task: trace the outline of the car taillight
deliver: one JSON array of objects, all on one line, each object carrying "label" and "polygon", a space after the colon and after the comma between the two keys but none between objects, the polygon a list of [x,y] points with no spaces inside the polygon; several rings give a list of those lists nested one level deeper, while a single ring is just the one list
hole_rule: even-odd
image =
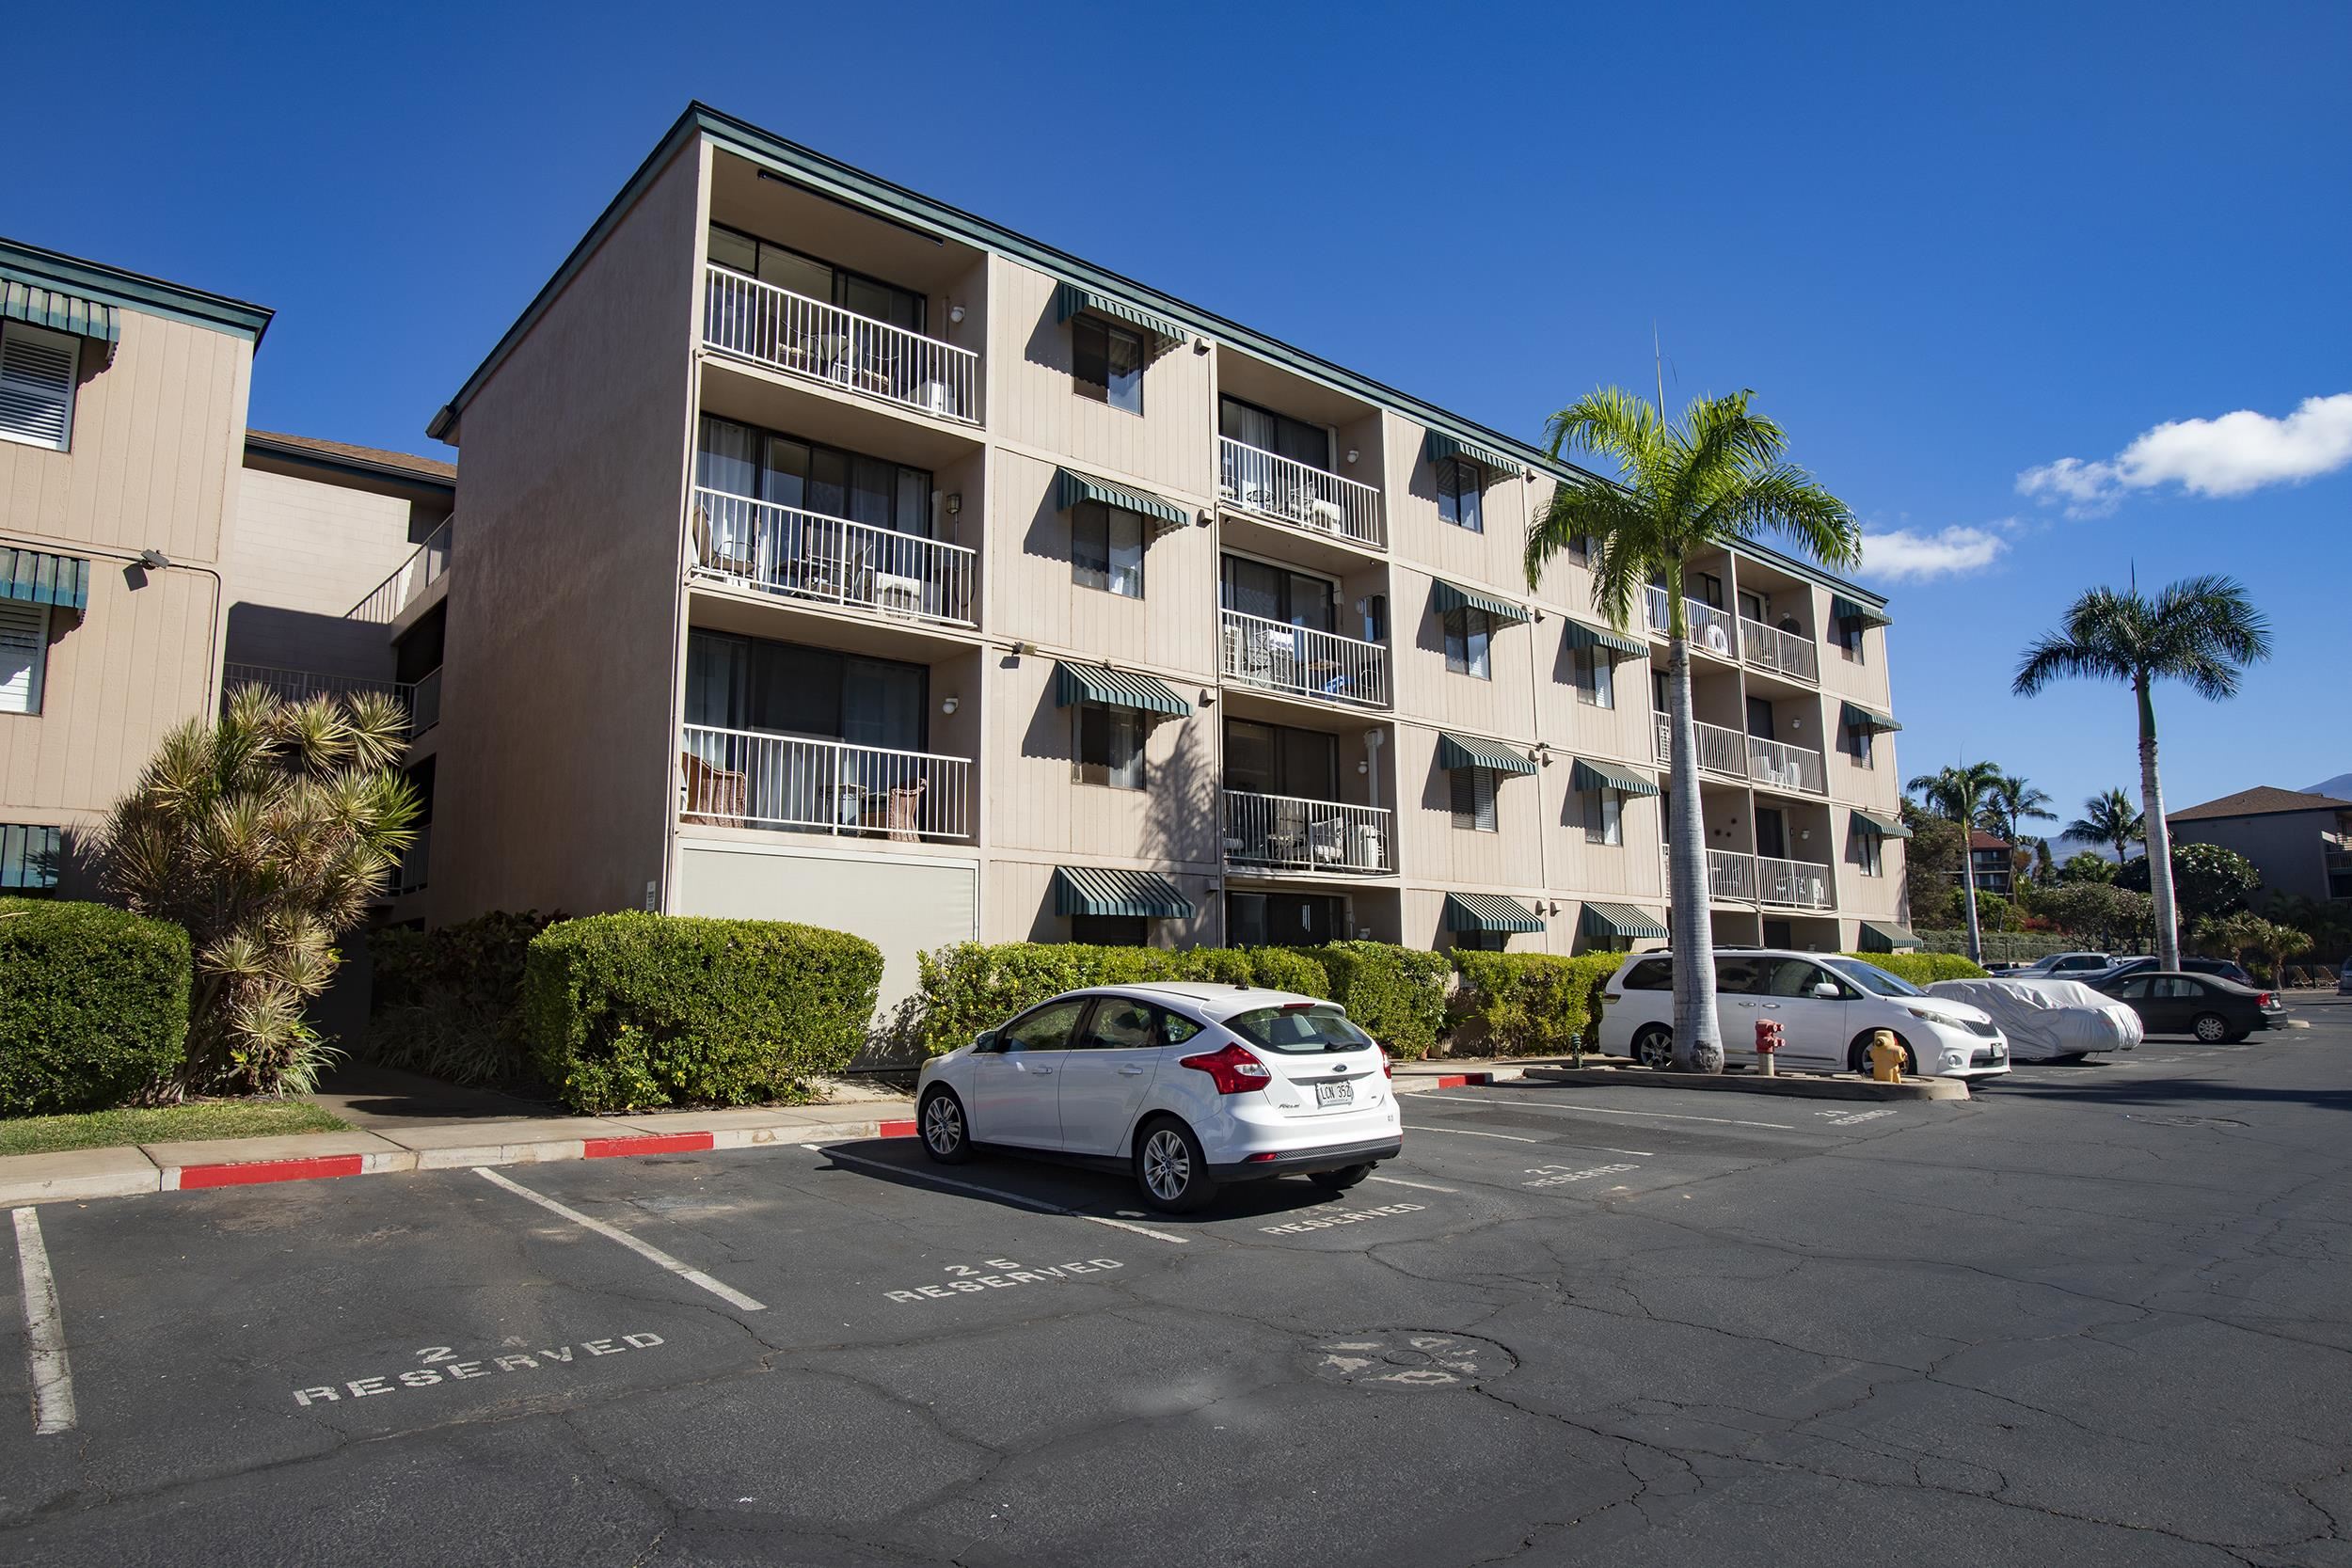
[{"label": "car taillight", "polygon": [[2275,1004],[2272,993],[2265,991],[2258,994],[2258,1006],[2265,1008],[2270,1007]]},{"label": "car taillight", "polygon": [[1180,1058],[1179,1066],[1206,1072],[1211,1076],[1219,1093],[1229,1095],[1262,1089],[1270,1082],[1271,1072],[1264,1064],[1238,1044],[1229,1044],[1216,1053]]},{"label": "car taillight", "polygon": [[1384,1078],[1393,1080],[1392,1060],[1384,1052],[1381,1056],[1381,1062]]}]

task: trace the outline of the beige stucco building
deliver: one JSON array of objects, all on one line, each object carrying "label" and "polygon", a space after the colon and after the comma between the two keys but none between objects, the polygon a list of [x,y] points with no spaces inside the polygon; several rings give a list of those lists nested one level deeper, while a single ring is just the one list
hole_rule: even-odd
[{"label": "beige stucco building", "polygon": [[[447,657],[430,907],[437,921],[500,908],[658,910],[803,920],[862,931],[884,945],[892,994],[911,986],[916,951],[971,937],[1248,943],[1346,937],[1566,951],[1661,936],[1661,751],[1652,705],[1663,639],[1600,625],[1581,563],[1563,559],[1531,594],[1518,568],[1526,527],[1567,470],[1529,447],[1200,309],[696,105],[681,119],[431,427],[463,448],[458,553],[443,581]],[[1722,940],[1851,948],[1899,933],[1902,880],[1883,599],[1810,565],[1761,548],[1690,562],[1714,925]]]}]

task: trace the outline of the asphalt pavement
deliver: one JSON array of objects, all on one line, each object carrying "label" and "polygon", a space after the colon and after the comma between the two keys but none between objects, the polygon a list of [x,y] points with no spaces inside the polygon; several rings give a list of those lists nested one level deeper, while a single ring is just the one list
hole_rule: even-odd
[{"label": "asphalt pavement", "polygon": [[1294,1179],[1237,1189],[1203,1216],[1147,1215],[1119,1179],[998,1157],[943,1171],[905,1138],[45,1204],[0,1234],[0,1562],[33,1564],[1124,1564],[1790,1563],[2352,1564],[2351,1005],[2296,1000],[2312,1027],[2217,1048],[2163,1039],[2113,1062],[2022,1069],[1966,1102],[1886,1105],[1500,1084],[1407,1098],[1405,1156],[1336,1200]]}]

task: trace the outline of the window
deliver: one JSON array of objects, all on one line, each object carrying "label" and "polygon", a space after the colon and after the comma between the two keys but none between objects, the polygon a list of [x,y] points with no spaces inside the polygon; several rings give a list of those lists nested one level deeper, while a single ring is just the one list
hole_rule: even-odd
[{"label": "window", "polygon": [[1722,578],[1714,573],[1690,573],[1686,586],[1696,591],[1692,595],[1711,607],[1720,610],[1724,607],[1724,586]]},{"label": "window", "polygon": [[1851,725],[1846,728],[1849,751],[1854,766],[1865,768],[1874,768],[1873,751],[1873,732],[1867,727]]},{"label": "window", "polygon": [[1145,745],[1148,733],[1143,716],[1133,709],[1084,701],[1073,706],[1073,779],[1080,783],[1133,790],[1146,789]]},{"label": "window", "polygon": [[1491,618],[1487,612],[1474,608],[1466,607],[1450,612],[1444,616],[1446,661],[1449,672],[1491,680],[1489,651],[1491,636]]},{"label": "window", "polygon": [[1220,435],[1237,443],[1327,472],[1331,470],[1329,433],[1323,427],[1310,424],[1229,396],[1221,396],[1219,411]]},{"label": "window", "polygon": [[1323,732],[1230,719],[1226,722],[1224,783],[1226,789],[1314,800],[1336,801],[1339,798],[1338,737]]},{"label": "window", "polygon": [[1457,932],[1451,936],[1451,947],[1458,951],[1507,952],[1508,933],[1498,932]]},{"label": "window", "polygon": [[1081,503],[1071,512],[1073,582],[1136,600],[1144,596],[1145,520],[1137,514],[1091,501]]},{"label": "window", "polygon": [[37,714],[41,711],[50,607],[0,600],[0,713]]},{"label": "window", "polygon": [[1852,858],[1862,876],[1875,878],[1883,875],[1883,847],[1880,834],[1861,827],[1854,827],[1851,831]]},{"label": "window", "polygon": [[1338,631],[1337,589],[1331,580],[1230,554],[1220,558],[1219,601],[1221,608],[1244,614],[1327,632]]},{"label": "window", "polygon": [[1316,1053],[1372,1046],[1375,1042],[1334,1003],[1248,1009],[1226,1018],[1224,1026],[1258,1047],[1286,1054]]},{"label": "window", "polygon": [[1857,664],[1865,663],[1865,648],[1864,641],[1867,631],[1867,625],[1859,619],[1846,618],[1836,622],[1836,640],[1846,661]]},{"label": "window", "polygon": [[1139,916],[1092,915],[1081,913],[1071,916],[1072,932],[1071,939],[1073,942],[1107,946],[1144,946],[1150,944],[1147,919]]},{"label": "window", "polygon": [[1086,315],[1073,320],[1073,373],[1076,394],[1133,414],[1143,414],[1143,373],[1145,347],[1141,337]]},{"label": "window", "polygon": [[1624,990],[1666,990],[1672,988],[1672,967],[1670,958],[1656,958],[1643,959],[1627,970],[1620,988]]},{"label": "window", "polygon": [[[691,725],[844,741],[855,746],[920,752],[926,749],[929,669],[920,665],[850,656],[824,649],[695,629],[690,630],[685,720]],[[806,785],[788,766],[777,787],[788,790],[821,786],[822,777]]]},{"label": "window", "polygon": [[1614,708],[1613,681],[1614,659],[1609,650],[1596,646],[1573,650],[1571,656],[1572,672],[1579,703],[1603,709]]},{"label": "window", "polygon": [[999,1037],[1002,1050],[1062,1052],[1070,1047],[1070,1035],[1089,999],[1084,997],[1048,1002],[1005,1026]]},{"label": "window", "polygon": [[2146,977],[2136,977],[2118,984],[2109,990],[2108,994],[2120,1000],[2139,1000],[2148,998],[2150,982]]},{"label": "window", "polygon": [[[706,415],[700,420],[694,482],[701,488],[830,518],[839,518],[917,538],[933,536],[933,475],[927,471]],[[698,530],[706,530],[712,562],[767,560],[783,585],[834,591],[837,562],[845,552],[844,531],[803,518],[704,497]],[[888,544],[862,535],[869,551]],[[893,552],[881,550],[884,571]]]},{"label": "window", "polygon": [[1603,789],[1584,792],[1583,815],[1587,843],[1609,846],[1622,846],[1622,792]]},{"label": "window", "polygon": [[1129,1050],[1155,1048],[1161,1043],[1160,1010],[1145,1001],[1123,997],[1104,997],[1097,1000],[1089,1021],[1072,1041],[1072,1050]]},{"label": "window", "polygon": [[762,282],[917,333],[926,331],[926,296],[867,276],[854,273],[786,247],[713,224],[709,230],[709,259],[713,263],[754,277]]},{"label": "window", "polygon": [[78,339],[9,321],[0,328],[0,437],[60,451],[69,450],[78,371]]},{"label": "window", "polygon": [[1491,832],[1499,832],[1495,798],[1497,776],[1493,770],[1481,768],[1456,768],[1451,775],[1453,826],[1459,830]]},{"label": "window", "polygon": [[1440,519],[1471,532],[1483,532],[1483,470],[1476,465],[1458,459],[1441,459],[1435,466]]}]

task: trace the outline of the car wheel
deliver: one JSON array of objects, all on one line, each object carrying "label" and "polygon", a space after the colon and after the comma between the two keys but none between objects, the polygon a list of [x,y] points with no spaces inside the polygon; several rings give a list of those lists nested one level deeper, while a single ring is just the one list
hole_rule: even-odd
[{"label": "car wheel", "polygon": [[1355,1187],[1366,1179],[1375,1168],[1374,1164],[1362,1164],[1335,1170],[1312,1173],[1310,1179],[1317,1188],[1327,1193],[1340,1193]]},{"label": "car wheel", "polygon": [[1632,1057],[1642,1066],[1661,1070],[1670,1069],[1673,1065],[1673,1037],[1671,1030],[1661,1025],[1653,1024],[1639,1031],[1632,1043]]},{"label": "car wheel", "polygon": [[[1869,1048],[1874,1031],[1858,1036],[1850,1049],[1849,1070],[1867,1077],[1870,1071]],[[1918,1076],[1918,1069],[1915,1054],[1905,1038],[1897,1033],[1894,1039],[1903,1053],[1902,1070],[1906,1076]]]},{"label": "car wheel", "polygon": [[1215,1195],[1215,1185],[1208,1175],[1204,1151],[1193,1132],[1180,1121],[1169,1118],[1151,1123],[1141,1133],[1135,1155],[1135,1176],[1148,1206],[1165,1212],[1177,1213],[1194,1212],[1208,1203]]},{"label": "car wheel", "polygon": [[2192,1032],[2197,1039],[2205,1043],[2224,1043],[2230,1036],[2230,1029],[2226,1021],[2219,1015],[2208,1012],[2197,1015],[2192,1023]]},{"label": "car wheel", "polygon": [[2224,1043],[2235,1044],[2243,1041],[2249,1037],[2251,1030],[2241,1030],[2229,1035]]},{"label": "car wheel", "polygon": [[946,1087],[933,1087],[923,1098],[918,1112],[918,1129],[927,1152],[935,1162],[951,1164],[963,1164],[972,1158],[973,1150],[963,1109],[958,1097]]}]

